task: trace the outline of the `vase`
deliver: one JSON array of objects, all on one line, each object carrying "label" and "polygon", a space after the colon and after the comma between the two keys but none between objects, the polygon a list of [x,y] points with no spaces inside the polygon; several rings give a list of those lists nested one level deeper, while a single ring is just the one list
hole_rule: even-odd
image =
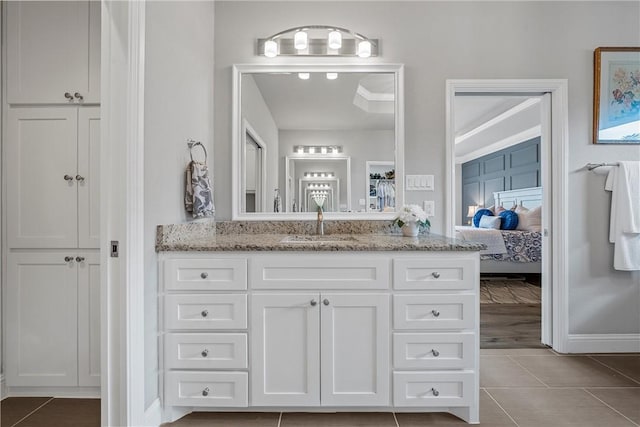
[{"label": "vase", "polygon": [[412,222],[410,223],[406,223],[401,227],[403,235],[403,236],[408,237],[414,237],[418,236],[419,232],[419,227],[417,223],[416,222]]}]

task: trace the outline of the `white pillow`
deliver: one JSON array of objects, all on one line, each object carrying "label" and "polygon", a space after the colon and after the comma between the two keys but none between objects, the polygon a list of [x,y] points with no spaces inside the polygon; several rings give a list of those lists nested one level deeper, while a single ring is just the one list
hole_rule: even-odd
[{"label": "white pillow", "polygon": [[492,229],[500,229],[501,223],[502,218],[499,216],[495,216],[483,215],[480,219],[479,224],[479,228]]},{"label": "white pillow", "polygon": [[538,206],[529,210],[526,207],[518,206],[515,211],[518,215],[518,224],[516,229],[520,230],[536,232],[541,232],[541,211],[542,207]]}]

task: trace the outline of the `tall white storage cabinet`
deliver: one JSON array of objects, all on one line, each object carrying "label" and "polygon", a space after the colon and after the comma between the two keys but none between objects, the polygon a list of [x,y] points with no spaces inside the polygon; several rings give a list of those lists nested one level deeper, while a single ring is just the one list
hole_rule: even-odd
[{"label": "tall white storage cabinet", "polygon": [[5,369],[9,394],[39,395],[38,387],[48,387],[48,392],[76,395],[98,395],[100,383],[100,282],[99,249],[99,189],[100,109],[99,105],[100,3],[86,1],[70,2],[9,2],[4,5],[6,29],[7,61],[4,148],[6,235],[7,265],[5,277],[7,338]]}]

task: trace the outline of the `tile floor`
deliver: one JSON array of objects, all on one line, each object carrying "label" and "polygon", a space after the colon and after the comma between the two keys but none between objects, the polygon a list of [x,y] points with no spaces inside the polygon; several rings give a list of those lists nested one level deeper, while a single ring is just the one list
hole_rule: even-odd
[{"label": "tile floor", "polygon": [[[501,427],[512,426],[559,427],[568,426],[593,427],[640,426],[640,354],[604,355],[559,355],[548,349],[482,349],[481,354],[480,393],[480,417],[482,426]],[[324,413],[320,414],[298,413],[200,413],[191,414],[164,427],[376,427],[463,426],[468,424],[449,414],[383,413]],[[99,399],[8,398],[2,401],[0,426],[5,427],[99,427]]]}]

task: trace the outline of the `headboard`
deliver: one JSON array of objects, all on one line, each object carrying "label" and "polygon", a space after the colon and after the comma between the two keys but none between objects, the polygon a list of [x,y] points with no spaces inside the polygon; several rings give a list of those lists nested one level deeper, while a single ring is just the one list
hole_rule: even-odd
[{"label": "headboard", "polygon": [[522,189],[496,192],[493,193],[494,197],[495,207],[502,206],[508,209],[516,205],[520,205],[529,209],[542,205],[543,198],[542,187],[533,187],[531,188],[526,188]]}]

